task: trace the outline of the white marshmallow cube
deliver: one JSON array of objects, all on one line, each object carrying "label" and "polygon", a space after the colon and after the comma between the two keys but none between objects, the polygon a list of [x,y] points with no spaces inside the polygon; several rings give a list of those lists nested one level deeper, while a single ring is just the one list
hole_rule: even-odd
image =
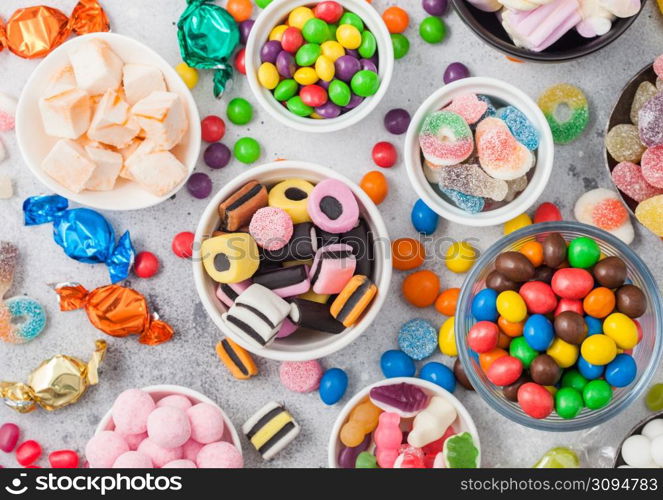
[{"label": "white marshmallow cube", "polygon": [[167,90],[163,75],[157,67],[149,65],[137,64],[125,64],[123,70],[123,85],[127,102],[132,106],[142,99],[149,96],[152,92],[159,91],[165,91]]},{"label": "white marshmallow cube", "polygon": [[96,167],[92,175],[86,184],[85,188],[96,191],[107,191],[113,189],[123,164],[122,154],[99,147],[87,146],[85,150],[92,161],[95,163]]},{"label": "white marshmallow cube", "polygon": [[84,189],[95,169],[95,165],[81,146],[72,140],[66,139],[60,139],[42,162],[42,168],[47,174],[64,187],[69,190],[78,193]]},{"label": "white marshmallow cube", "polygon": [[131,155],[136,156],[135,161],[132,161],[129,171],[135,181],[137,182],[145,189],[156,196],[164,196],[177,186],[187,175],[187,169],[173,154],[168,151],[158,151],[146,154]]},{"label": "white marshmallow cube", "polygon": [[109,89],[118,89],[122,80],[123,61],[112,50],[107,43],[99,39],[92,39],[80,45],[70,52],[69,57],[76,78],[77,86],[91,95],[103,94]]},{"label": "white marshmallow cube", "polygon": [[87,133],[88,137],[92,140],[118,148],[123,148],[129,145],[139,132],[139,127],[135,120],[132,120],[129,113],[129,106],[119,93],[114,90],[107,90],[98,105],[95,112],[89,129]]},{"label": "white marshmallow cube", "polygon": [[170,150],[180,142],[186,132],[188,125],[186,113],[182,100],[178,94],[170,92],[156,91],[134,105],[131,111],[146,134],[146,138],[154,143],[159,150]]},{"label": "white marshmallow cube", "polygon": [[92,109],[90,99],[86,92],[77,88],[71,88],[68,90],[39,100],[39,104],[44,130],[49,136],[71,139],[76,139],[85,133],[90,125]]}]

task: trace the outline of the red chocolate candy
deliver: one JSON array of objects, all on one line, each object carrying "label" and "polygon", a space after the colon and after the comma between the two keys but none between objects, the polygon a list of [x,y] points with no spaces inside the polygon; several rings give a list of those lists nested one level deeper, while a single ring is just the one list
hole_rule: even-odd
[{"label": "red chocolate candy", "polygon": [[492,363],[487,372],[486,375],[489,380],[496,385],[501,386],[507,386],[515,382],[522,375],[523,367],[522,363],[519,359],[512,356],[504,356],[497,359]]},{"label": "red chocolate candy", "polygon": [[592,276],[587,270],[578,268],[566,268],[557,270],[551,282],[553,291],[561,298],[574,299],[578,300],[584,298],[592,289],[594,285],[594,280]]},{"label": "red chocolate candy", "polygon": [[525,302],[527,306],[528,311],[533,314],[545,314],[552,313],[555,309],[557,305],[557,298],[550,285],[540,281],[530,281],[521,286],[519,293]]},{"label": "red chocolate candy", "polygon": [[467,337],[467,341],[470,348],[478,353],[488,352],[496,348],[498,343],[499,335],[499,330],[497,325],[490,321],[479,321],[472,326],[469,331]]},{"label": "red chocolate candy", "polygon": [[528,382],[519,387],[517,395],[518,402],[525,413],[534,418],[541,419],[546,418],[553,411],[554,405],[553,395],[547,389],[540,385],[532,382]]}]

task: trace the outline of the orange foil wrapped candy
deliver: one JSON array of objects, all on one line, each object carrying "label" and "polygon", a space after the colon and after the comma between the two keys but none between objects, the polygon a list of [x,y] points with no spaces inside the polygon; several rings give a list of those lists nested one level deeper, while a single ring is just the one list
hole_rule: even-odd
[{"label": "orange foil wrapped candy", "polygon": [[169,324],[158,319],[157,314],[151,315],[145,297],[133,289],[117,285],[110,285],[98,288],[90,292],[78,283],[68,283],[56,286],[55,291],[59,294],[60,308],[64,312],[84,308],[91,323],[101,331],[115,337],[123,337],[131,335],[139,335],[139,342],[148,345],[157,345],[170,340],[173,334],[173,329]]},{"label": "orange foil wrapped candy", "polygon": [[63,12],[55,8],[41,5],[19,9],[11,16],[5,26],[0,19],[0,50],[6,47],[12,52],[21,57],[28,59],[43,57],[65,41],[73,33],[79,35],[96,32],[109,31],[110,27],[108,19],[98,0],[80,0],[72,12],[71,17],[67,17]]}]

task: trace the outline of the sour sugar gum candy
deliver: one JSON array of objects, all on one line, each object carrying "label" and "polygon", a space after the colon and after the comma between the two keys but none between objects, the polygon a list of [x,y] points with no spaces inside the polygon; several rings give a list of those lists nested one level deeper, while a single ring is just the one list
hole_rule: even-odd
[{"label": "sour sugar gum candy", "polygon": [[423,155],[427,160],[436,165],[455,165],[467,159],[474,149],[472,134],[468,124],[459,114],[449,111],[438,111],[427,115],[422,126],[419,140]]},{"label": "sour sugar gum candy", "polygon": [[474,124],[487,112],[488,104],[484,101],[478,99],[477,95],[470,93],[465,93],[456,96],[448,106],[443,110],[454,112],[461,116],[468,124]]},{"label": "sour sugar gum candy", "polygon": [[490,117],[481,121],[477,127],[475,136],[477,152],[481,166],[488,174],[494,178],[506,180],[512,180],[525,175],[533,167],[535,159],[533,154],[523,145],[517,141],[511,133],[505,122],[497,118]]},{"label": "sour sugar gum candy", "polygon": [[663,188],[658,188],[648,183],[644,176],[640,166],[632,162],[624,161],[616,165],[611,173],[612,179],[618,189],[637,202],[641,202],[656,195],[663,194]]},{"label": "sour sugar gum candy", "polygon": [[508,186],[505,180],[495,179],[486,174],[478,165],[472,164],[463,164],[439,169],[439,183],[441,188],[452,189],[459,191],[464,194],[492,199],[497,201],[501,201],[506,197],[508,190]]},{"label": "sour sugar gum candy", "polygon": [[633,241],[634,235],[634,230],[627,211],[617,193],[604,188],[597,188],[583,194],[576,202],[574,209],[575,218],[580,222],[592,225],[609,232],[616,236],[629,245]]}]

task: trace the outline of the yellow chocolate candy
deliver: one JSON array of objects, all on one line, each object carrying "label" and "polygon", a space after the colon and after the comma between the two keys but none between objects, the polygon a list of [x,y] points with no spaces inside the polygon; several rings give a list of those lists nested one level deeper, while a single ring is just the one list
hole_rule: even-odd
[{"label": "yellow chocolate candy", "polygon": [[277,25],[277,26],[273,28],[268,37],[271,42],[273,40],[281,42],[283,34],[288,27],[287,25]]},{"label": "yellow chocolate candy", "polygon": [[448,249],[446,253],[445,261],[448,269],[456,273],[463,273],[468,271],[474,263],[476,259],[476,251],[468,242],[454,242]]},{"label": "yellow chocolate candy", "polygon": [[319,79],[323,80],[328,82],[332,80],[335,74],[335,67],[334,63],[330,57],[322,55],[318,57],[315,63],[315,70]]},{"label": "yellow chocolate candy", "polygon": [[320,45],[322,54],[330,59],[333,63],[341,56],[345,55],[345,50],[342,45],[338,42],[333,40],[329,40],[324,42]]},{"label": "yellow chocolate candy", "polygon": [[189,67],[186,63],[182,62],[175,66],[175,70],[184,82],[189,89],[193,89],[197,84],[199,79],[197,70],[195,68]]},{"label": "yellow chocolate candy", "polygon": [[620,349],[631,349],[637,345],[638,341],[638,335],[637,326],[631,318],[622,313],[613,313],[605,318],[603,325],[603,330],[604,334],[611,338]]},{"label": "yellow chocolate candy", "polygon": [[301,67],[294,73],[293,77],[295,81],[301,85],[310,85],[316,83],[318,80],[318,76],[316,72],[313,68],[309,67]]},{"label": "yellow chocolate candy", "polygon": [[258,80],[261,85],[265,88],[272,90],[279,84],[280,78],[278,71],[275,65],[269,62],[265,62],[260,65],[258,72]]},{"label": "yellow chocolate candy", "polygon": [[297,29],[302,30],[304,26],[308,20],[314,18],[314,13],[310,8],[302,6],[296,8],[291,11],[288,17],[288,25]]},{"label": "yellow chocolate candy", "polygon": [[508,221],[504,224],[503,233],[507,235],[517,230],[532,224],[532,221],[530,217],[527,213],[524,213],[519,215]]},{"label": "yellow chocolate candy", "polygon": [[527,307],[523,298],[516,292],[511,290],[510,290],[501,292],[497,297],[496,306],[499,313],[503,318],[512,323],[518,323],[524,320],[527,316]]},{"label": "yellow chocolate candy", "polygon": [[560,338],[556,337],[546,352],[550,356],[554,359],[557,364],[562,368],[568,368],[574,365],[578,359],[579,351],[578,346],[566,342]]},{"label": "yellow chocolate candy", "polygon": [[236,283],[248,279],[257,271],[259,263],[259,255],[256,242],[249,233],[227,233],[203,241],[200,250],[204,267],[209,276],[215,281],[222,283]]},{"label": "yellow chocolate candy", "polygon": [[314,187],[311,183],[302,179],[287,179],[277,184],[269,190],[268,199],[268,206],[280,208],[286,212],[292,219],[294,224],[310,221],[307,207],[309,194],[311,193]]},{"label": "yellow chocolate candy", "polygon": [[444,354],[450,356],[457,356],[458,352],[455,337],[455,333],[454,329],[455,323],[455,318],[452,316],[447,319],[442,325],[439,330],[438,341],[440,351]]},{"label": "yellow chocolate candy", "polygon": [[361,34],[358,29],[354,26],[349,24],[342,24],[337,28],[336,33],[336,38],[343,47],[347,49],[356,49],[360,46],[361,42]]},{"label": "yellow chocolate candy", "polygon": [[584,340],[581,346],[581,355],[589,364],[602,366],[611,362],[617,356],[617,348],[614,340],[606,335],[602,334],[596,334],[588,337]]}]

